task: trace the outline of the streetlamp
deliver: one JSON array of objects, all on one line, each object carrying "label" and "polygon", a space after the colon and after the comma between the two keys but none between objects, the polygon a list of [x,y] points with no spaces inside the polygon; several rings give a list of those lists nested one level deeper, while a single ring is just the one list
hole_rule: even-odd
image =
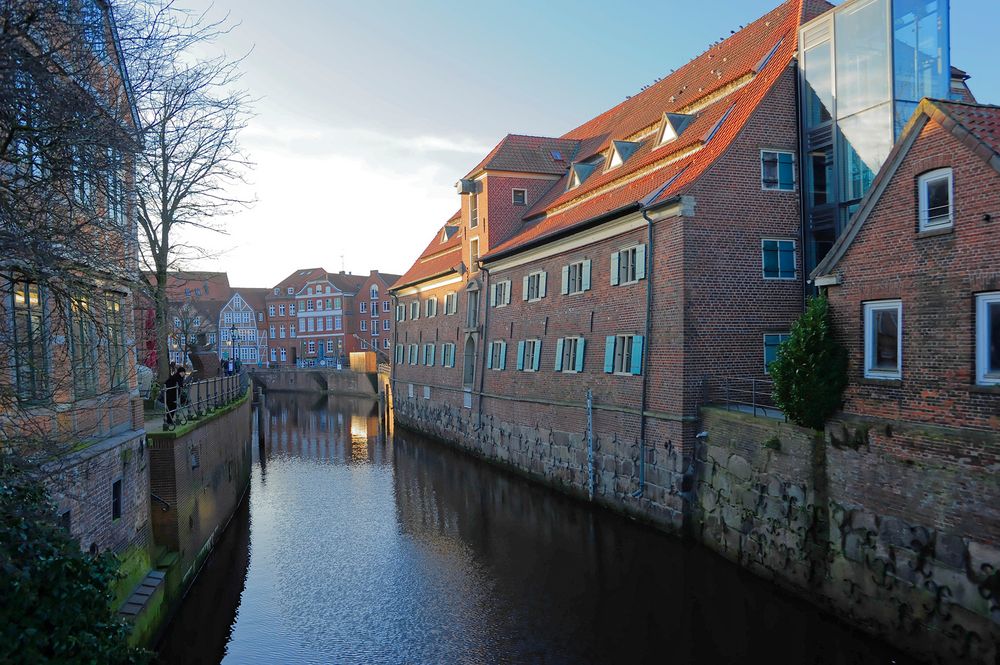
[{"label": "streetlamp", "polygon": [[236,354],[236,337],[238,330],[234,322],[230,329],[231,355],[231,359],[235,368]]}]

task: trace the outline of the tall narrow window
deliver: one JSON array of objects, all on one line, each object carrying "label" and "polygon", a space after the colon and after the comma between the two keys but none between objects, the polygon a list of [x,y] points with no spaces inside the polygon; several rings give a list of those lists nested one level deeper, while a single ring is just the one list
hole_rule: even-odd
[{"label": "tall narrow window", "polygon": [[[125,342],[124,330],[123,307],[122,300],[115,294],[109,292],[106,296],[106,327],[109,373],[109,381],[111,390],[119,390],[127,387],[128,379],[128,353]],[[198,325],[197,318],[194,325]]]},{"label": "tall narrow window", "polygon": [[472,238],[470,241],[470,270],[474,272],[479,270],[479,238]]},{"label": "tall narrow window", "polygon": [[13,318],[13,339],[15,383],[18,397],[24,400],[39,400],[45,397],[47,386],[47,350],[45,332],[45,320],[40,291],[38,285],[11,277],[10,283]]},{"label": "tall narrow window", "polygon": [[469,196],[470,208],[470,228],[474,228],[478,226],[478,194],[474,192]]},{"label": "tall narrow window", "polygon": [[788,339],[789,333],[770,333],[764,335],[764,373],[769,374],[769,365],[777,359],[778,349],[781,343]]},{"label": "tall narrow window", "polygon": [[1000,385],[1000,291],[978,295],[976,299],[976,337],[977,383],[983,385]]},{"label": "tall narrow window", "polygon": [[952,168],[943,168],[923,174],[918,178],[919,198],[919,230],[923,231],[949,227],[953,225],[952,205]]},{"label": "tall narrow window", "polygon": [[468,294],[467,327],[472,328],[478,326],[479,291],[477,290],[467,292]]},{"label": "tall narrow window", "polygon": [[122,515],[122,480],[121,479],[114,481],[112,487],[112,520],[120,519]]},{"label": "tall narrow window", "polygon": [[95,315],[90,300],[87,296],[80,296],[71,302],[71,345],[73,361],[74,383],[74,393],[77,398],[87,397],[95,395],[97,390],[97,374],[96,370],[97,342]]},{"label": "tall narrow window", "polygon": [[865,363],[865,376],[870,378],[897,379],[901,378],[902,332],[902,302],[897,300],[864,303]]},{"label": "tall narrow window", "polygon": [[644,346],[644,337],[638,335],[624,334],[606,336],[604,372],[608,373],[638,375],[642,373]]}]

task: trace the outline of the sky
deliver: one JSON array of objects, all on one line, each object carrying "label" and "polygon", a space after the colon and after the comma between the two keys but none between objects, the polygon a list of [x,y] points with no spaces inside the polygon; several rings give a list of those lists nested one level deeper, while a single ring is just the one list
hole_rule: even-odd
[{"label": "sky", "polygon": [[[255,165],[239,193],[256,201],[226,219],[227,234],[187,236],[215,255],[185,267],[228,272],[234,286],[270,287],[298,268],[323,267],[329,271],[404,273],[460,202],[453,186],[507,133],[558,136],[607,109],[706,50],[710,44],[774,8],[779,0],[645,1],[566,1],[485,3],[389,0],[374,2],[335,0],[179,0],[179,5],[239,24],[217,46],[234,57],[248,52],[242,83],[258,101],[241,141]],[[973,75],[968,83],[980,102],[1000,103],[1000,73],[992,46],[1000,16],[999,0],[951,0],[952,63]]]}]

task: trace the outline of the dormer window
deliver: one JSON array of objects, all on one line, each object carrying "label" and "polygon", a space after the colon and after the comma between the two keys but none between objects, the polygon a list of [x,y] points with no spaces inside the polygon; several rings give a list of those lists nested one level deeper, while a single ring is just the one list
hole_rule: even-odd
[{"label": "dormer window", "polygon": [[569,175],[568,188],[570,190],[577,188],[596,170],[598,166],[603,160],[603,156],[600,155],[583,162],[579,162],[572,164]]},{"label": "dormer window", "polygon": [[611,148],[610,157],[607,171],[622,165],[629,157],[637,151],[641,144],[637,142],[619,141],[613,141]]},{"label": "dormer window", "polygon": [[657,141],[657,147],[670,143],[676,140],[693,119],[692,115],[669,113],[664,113]]}]

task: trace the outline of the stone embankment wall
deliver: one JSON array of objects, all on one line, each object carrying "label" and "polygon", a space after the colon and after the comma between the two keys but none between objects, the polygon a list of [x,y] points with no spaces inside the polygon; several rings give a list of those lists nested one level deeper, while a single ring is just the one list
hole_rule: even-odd
[{"label": "stone embankment wall", "polygon": [[263,387],[266,391],[287,392],[328,392],[351,395],[362,395],[374,397],[377,395],[377,375],[373,373],[357,373],[350,370],[340,370],[325,368],[287,368],[275,369],[253,368],[251,374],[255,384]]},{"label": "stone embankment wall", "polygon": [[997,536],[1000,493],[995,473],[932,464],[897,457],[873,442],[874,432],[843,423],[832,424],[825,435],[784,423],[710,408],[703,411],[703,426],[707,434],[695,451],[697,480],[691,530],[699,541],[753,571],[802,592],[834,612],[918,656],[938,662],[995,663],[1000,656],[1000,553]]},{"label": "stone embankment wall", "polygon": [[[908,459],[893,454],[875,430],[839,422],[822,434],[770,419],[706,407],[701,415],[703,432],[692,456],[684,455],[668,441],[650,441],[643,453],[635,437],[623,437],[594,418],[594,501],[669,530],[682,531],[735,562],[798,593],[852,623],[927,661],[939,662],[997,663],[1000,652],[1000,491],[995,471]],[[580,498],[588,498],[590,469],[586,431],[560,431],[557,418],[527,426],[487,416],[479,424],[476,411],[423,400],[403,389],[392,394],[397,424],[420,431]],[[639,494],[640,457],[645,454],[644,483]]]},{"label": "stone embankment wall", "polygon": [[[579,407],[581,428],[568,431],[566,418],[560,418],[561,408],[551,407],[551,417],[540,417],[537,423],[529,425],[512,422],[517,409],[508,409],[511,421],[487,414],[479,424],[476,410],[421,399],[417,390],[411,398],[404,389],[393,392],[394,415],[398,423],[455,445],[471,453],[578,497],[589,499],[591,468],[593,468],[593,502],[673,530],[680,530],[684,521],[682,492],[691,485],[693,468],[690,457],[673,444],[669,423],[656,423],[647,429],[650,434],[646,448],[641,447],[637,436],[624,436],[618,433],[629,429],[621,423],[627,417],[595,406],[593,414],[593,467],[589,460],[585,411]],[[640,483],[640,474],[646,482]]]}]

